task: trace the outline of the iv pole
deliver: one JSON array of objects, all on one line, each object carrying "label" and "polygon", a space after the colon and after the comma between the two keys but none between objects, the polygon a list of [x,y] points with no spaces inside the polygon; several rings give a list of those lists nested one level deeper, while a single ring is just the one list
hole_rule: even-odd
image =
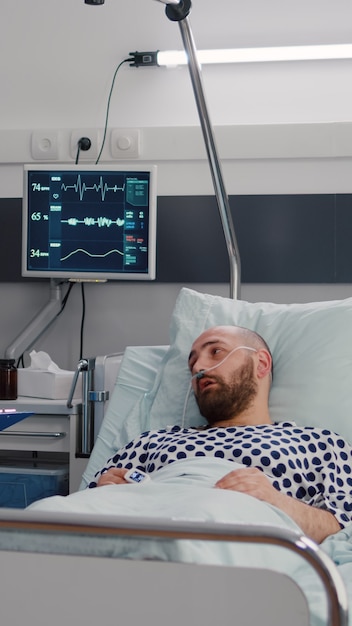
[{"label": "iv pole", "polygon": [[188,60],[189,71],[201,125],[216,197],[223,228],[228,254],[230,266],[230,297],[236,299],[240,298],[241,267],[240,262],[240,257],[230,209],[228,197],[226,192],[220,163],[209,117],[202,84],[200,65],[197,58],[196,49],[188,19],[191,8],[191,0],[156,0],[166,5],[165,12],[170,21],[178,21],[183,43]]}]

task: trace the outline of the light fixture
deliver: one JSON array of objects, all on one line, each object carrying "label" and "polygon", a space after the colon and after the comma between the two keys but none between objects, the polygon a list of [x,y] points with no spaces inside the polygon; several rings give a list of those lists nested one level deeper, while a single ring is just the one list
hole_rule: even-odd
[{"label": "light fixture", "polygon": [[[229,49],[197,50],[197,56],[200,65],[207,64],[248,63],[268,62],[318,60],[352,59],[352,44],[337,44],[335,45],[321,45],[299,46],[245,48]],[[170,67],[188,64],[187,56],[185,51],[156,51],[156,65]]]}]

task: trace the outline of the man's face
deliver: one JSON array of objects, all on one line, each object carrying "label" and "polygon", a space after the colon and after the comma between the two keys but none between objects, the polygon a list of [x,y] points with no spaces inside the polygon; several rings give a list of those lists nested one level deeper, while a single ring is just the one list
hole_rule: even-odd
[{"label": "man's face", "polygon": [[201,413],[211,426],[217,422],[234,418],[250,407],[257,393],[257,384],[254,374],[254,364],[249,352],[243,349],[233,350],[241,345],[240,339],[234,336],[229,337],[219,332],[206,332],[193,344],[189,360],[189,366],[193,376],[201,370],[205,370],[202,378],[192,378],[192,387]]}]

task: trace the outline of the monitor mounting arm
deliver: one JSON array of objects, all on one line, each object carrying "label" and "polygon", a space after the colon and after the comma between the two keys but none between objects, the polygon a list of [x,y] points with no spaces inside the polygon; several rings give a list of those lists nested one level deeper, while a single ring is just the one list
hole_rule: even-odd
[{"label": "monitor mounting arm", "polygon": [[33,345],[52,324],[56,320],[62,309],[62,282],[51,278],[50,283],[50,297],[47,303],[36,315],[32,320],[5,350],[5,358],[13,359],[17,359],[26,351],[30,349]]}]

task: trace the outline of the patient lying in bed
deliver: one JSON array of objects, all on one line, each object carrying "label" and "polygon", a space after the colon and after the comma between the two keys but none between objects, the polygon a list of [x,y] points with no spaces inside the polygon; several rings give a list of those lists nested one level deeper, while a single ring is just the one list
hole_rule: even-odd
[{"label": "patient lying in bed", "polygon": [[221,326],[207,330],[193,343],[189,357],[192,386],[200,411],[207,421],[206,428],[185,428],[177,426],[157,431],[146,432],[117,452],[96,475],[94,481],[89,484],[89,488],[111,484],[128,484],[124,478],[129,469],[136,468],[150,475],[178,460],[209,457],[222,459],[242,464],[215,481],[216,488],[244,493],[276,507],[291,517],[304,533],[318,542],[335,533],[352,520],[352,448],[339,436],[325,429],[298,427],[292,422],[272,422],[269,412],[268,403],[272,374],[272,360],[269,348],[262,338],[252,331],[234,326]]}]

